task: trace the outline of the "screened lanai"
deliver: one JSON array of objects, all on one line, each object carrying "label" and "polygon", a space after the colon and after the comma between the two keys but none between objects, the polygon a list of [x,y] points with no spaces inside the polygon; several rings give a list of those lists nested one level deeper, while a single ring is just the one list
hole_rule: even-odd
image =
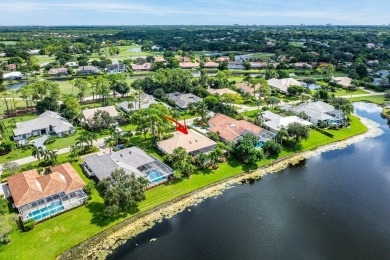
[{"label": "screened lanai", "polygon": [[25,221],[32,218],[36,221],[41,221],[52,216],[60,213],[60,212],[68,210],[83,204],[87,202],[87,197],[86,193],[82,190],[77,190],[67,194],[63,192],[53,195],[47,197],[18,207],[19,214],[22,220]]}]

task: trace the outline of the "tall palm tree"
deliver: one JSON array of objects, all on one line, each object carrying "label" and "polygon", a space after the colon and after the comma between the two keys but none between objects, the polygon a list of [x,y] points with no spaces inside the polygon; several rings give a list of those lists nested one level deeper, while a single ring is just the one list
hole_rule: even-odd
[{"label": "tall palm tree", "polygon": [[111,137],[108,137],[104,139],[104,144],[110,148],[110,154],[112,151],[112,149],[115,145],[115,139]]},{"label": "tall palm tree", "polygon": [[280,141],[281,146],[282,145],[283,139],[284,138],[286,137],[287,139],[289,136],[288,132],[286,128],[282,127],[277,134],[276,133],[275,139]]},{"label": "tall palm tree", "polygon": [[37,147],[35,146],[32,152],[32,156],[36,158],[37,160],[38,158],[39,163],[41,162],[41,158],[43,157],[45,152],[43,148],[41,147]]}]

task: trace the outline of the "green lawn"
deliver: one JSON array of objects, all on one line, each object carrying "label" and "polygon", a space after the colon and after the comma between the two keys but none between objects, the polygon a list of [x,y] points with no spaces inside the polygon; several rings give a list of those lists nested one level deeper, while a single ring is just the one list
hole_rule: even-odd
[{"label": "green lawn", "polygon": [[9,45],[16,45],[17,41],[0,41],[0,44]]},{"label": "green lawn", "polygon": [[[64,251],[92,236],[118,223],[127,218],[146,211],[188,193],[218,181],[225,179],[251,169],[251,167],[244,166],[234,160],[220,164],[218,170],[212,170],[203,172],[199,172],[191,177],[191,179],[178,179],[177,181],[146,191],[146,200],[140,203],[138,207],[138,212],[128,213],[127,215],[114,218],[108,218],[102,215],[102,210],[104,206],[102,199],[96,191],[92,194],[91,199],[88,204],[55,217],[37,225],[35,229],[27,233],[16,231],[11,234],[11,244],[1,247],[0,258],[5,259],[53,259]],[[329,131],[335,134],[335,138],[330,138],[313,130],[310,137],[307,141],[302,142],[301,146],[295,150],[298,151],[310,150],[322,145],[349,137],[366,131],[367,129],[358,118],[351,116],[351,128],[347,128],[339,130]],[[138,145],[145,149],[146,151],[156,153],[155,148],[151,145],[149,140],[145,140],[141,137],[137,137],[133,139],[134,144]],[[85,181],[89,181],[82,172],[78,163],[72,164]],[[273,161],[275,159],[267,159],[258,163],[258,166],[264,165]],[[288,151],[284,150],[280,156],[291,155],[294,151]]]},{"label": "green lawn", "polygon": [[384,95],[375,95],[375,96],[357,97],[348,98],[351,102],[355,102],[362,101],[373,103],[380,105],[384,104],[390,101],[390,100],[386,100],[384,97]]},{"label": "green lawn", "polygon": [[54,56],[44,55],[36,55],[34,56],[38,59],[38,63],[47,63],[54,62],[55,60],[55,56],[53,55]]},{"label": "green lawn", "polygon": [[359,89],[355,91],[351,91],[346,89],[338,89],[336,90],[338,91],[334,92],[335,96],[350,96],[364,94],[368,94],[368,92],[363,90]]}]

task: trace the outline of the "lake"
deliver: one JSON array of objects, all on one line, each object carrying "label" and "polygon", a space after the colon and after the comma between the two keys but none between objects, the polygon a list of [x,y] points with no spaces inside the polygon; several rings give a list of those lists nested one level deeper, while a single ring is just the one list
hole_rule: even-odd
[{"label": "lake", "polygon": [[253,184],[238,185],[234,188],[226,191],[220,197],[208,199],[196,206],[191,207],[186,211],[155,225],[154,227],[130,240],[110,255],[107,259],[390,259],[390,133],[387,121],[380,117],[380,108],[373,104],[357,103],[355,107],[358,114],[380,123],[385,133],[377,138],[370,138],[341,150],[330,151],[311,158],[275,174],[268,175]]}]

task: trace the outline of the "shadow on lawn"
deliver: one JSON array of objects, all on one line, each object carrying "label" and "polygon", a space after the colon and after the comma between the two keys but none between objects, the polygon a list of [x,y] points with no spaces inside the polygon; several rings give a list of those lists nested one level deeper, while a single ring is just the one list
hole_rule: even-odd
[{"label": "shadow on lawn", "polygon": [[91,202],[86,205],[87,209],[91,212],[93,216],[91,222],[91,223],[96,225],[100,227],[104,227],[110,224],[111,223],[124,218],[129,214],[133,215],[139,212],[139,209],[137,208],[132,209],[128,211],[122,211],[112,216],[108,216],[104,214],[104,211],[105,207],[104,203],[96,202]]}]

